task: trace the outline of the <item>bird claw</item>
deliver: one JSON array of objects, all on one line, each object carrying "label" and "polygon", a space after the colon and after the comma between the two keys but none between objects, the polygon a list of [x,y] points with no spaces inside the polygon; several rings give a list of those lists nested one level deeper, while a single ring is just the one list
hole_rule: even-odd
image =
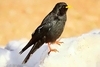
[{"label": "bird claw", "polygon": [[63,43],[63,42],[56,41],[55,44],[59,45]]},{"label": "bird claw", "polygon": [[63,43],[62,41],[61,43],[59,38],[58,40],[53,43],[59,45]]},{"label": "bird claw", "polygon": [[56,49],[50,49],[50,51],[48,53],[49,56],[50,52],[60,52]]}]

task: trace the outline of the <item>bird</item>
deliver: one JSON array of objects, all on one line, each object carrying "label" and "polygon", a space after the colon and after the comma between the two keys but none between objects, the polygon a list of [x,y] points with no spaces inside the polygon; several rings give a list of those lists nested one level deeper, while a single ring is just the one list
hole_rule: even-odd
[{"label": "bird", "polygon": [[25,64],[29,59],[31,55],[45,43],[47,43],[50,50],[48,53],[48,54],[52,51],[56,52],[59,50],[55,49],[53,49],[49,46],[53,43],[55,43],[59,45],[61,42],[60,43],[58,39],[58,42],[57,40],[61,35],[64,29],[67,18],[66,11],[67,13],[68,8],[69,8],[71,7],[64,2],[58,2],[54,7],[52,11],[51,9],[51,12],[44,18],[42,22],[32,34],[32,37],[25,47],[23,48],[22,49],[19,53],[21,54],[27,49],[31,46],[32,46],[31,50],[30,51],[22,63]]}]

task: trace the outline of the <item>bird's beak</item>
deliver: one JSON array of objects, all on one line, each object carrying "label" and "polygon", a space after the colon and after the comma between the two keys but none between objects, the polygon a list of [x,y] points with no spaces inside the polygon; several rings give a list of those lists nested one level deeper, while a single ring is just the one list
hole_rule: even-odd
[{"label": "bird's beak", "polygon": [[70,8],[72,7],[68,5],[67,7],[66,5],[66,8]]}]

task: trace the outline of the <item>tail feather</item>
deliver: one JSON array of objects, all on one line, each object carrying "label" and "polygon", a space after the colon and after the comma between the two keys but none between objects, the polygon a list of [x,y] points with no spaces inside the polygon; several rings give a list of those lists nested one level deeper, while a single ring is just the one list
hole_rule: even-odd
[{"label": "tail feather", "polygon": [[22,63],[24,64],[28,61],[30,57],[37,49],[41,47],[44,42],[38,41],[40,42],[36,42],[33,47],[32,47],[30,51]]},{"label": "tail feather", "polygon": [[19,53],[21,54],[27,49],[34,44],[34,41],[32,37],[31,39],[28,43]]},{"label": "tail feather", "polygon": [[34,45],[31,49],[30,51],[22,63],[25,64],[28,60],[32,54],[32,51],[36,52],[35,51],[38,49],[34,49],[36,45]]}]

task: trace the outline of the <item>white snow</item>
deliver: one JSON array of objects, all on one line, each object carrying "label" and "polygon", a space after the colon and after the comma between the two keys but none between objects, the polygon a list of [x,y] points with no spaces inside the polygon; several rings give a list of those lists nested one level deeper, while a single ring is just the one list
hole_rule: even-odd
[{"label": "white snow", "polygon": [[47,55],[49,54],[47,54],[49,50],[48,51],[48,47],[47,44],[45,44],[33,54],[29,60],[26,64],[22,64],[22,62],[26,56],[29,51],[31,47],[21,55],[20,56],[19,52],[28,42],[29,41],[25,39],[10,41],[5,48],[0,48],[0,67],[100,67],[100,30],[94,30],[88,33],[80,35],[82,36],[67,38],[63,38],[59,41],[64,42],[64,43],[60,45],[61,46],[55,44],[50,46],[52,46],[52,48],[56,48],[59,52],[51,52],[49,56]]},{"label": "white snow", "polygon": [[21,55],[20,56],[19,52],[28,42],[28,40],[24,39],[20,39],[22,40],[17,41],[19,40],[10,41],[5,48],[6,49],[0,48],[1,53],[0,51],[0,67],[34,67],[32,66],[37,67],[39,67],[39,64],[43,62],[40,61],[43,61],[45,57],[46,57],[48,52],[48,48],[46,44],[43,45],[40,49],[35,52],[26,64],[22,64],[22,62],[28,53],[31,47]]}]

